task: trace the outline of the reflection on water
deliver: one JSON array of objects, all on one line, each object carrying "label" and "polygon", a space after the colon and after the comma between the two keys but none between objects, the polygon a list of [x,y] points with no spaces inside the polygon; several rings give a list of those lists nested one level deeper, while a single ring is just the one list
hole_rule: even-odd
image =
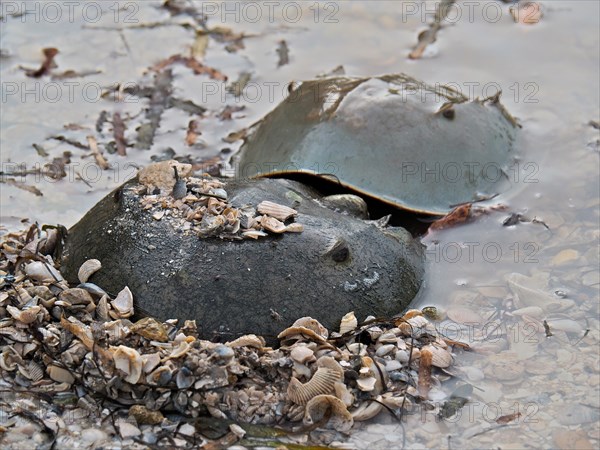
[{"label": "reflection on water", "polygon": [[[423,59],[411,62],[406,57],[424,26],[423,14],[434,9],[434,2],[321,2],[321,8],[305,5],[297,22],[291,16],[262,14],[256,21],[228,16],[223,23],[218,12],[210,14],[209,25],[224,25],[247,34],[243,49],[229,53],[224,42],[209,41],[204,63],[225,73],[232,82],[245,72],[251,75],[246,98],[235,98],[225,89],[228,84],[194,74],[182,64],[173,67],[175,95],[208,108],[196,146],[184,144],[189,121],[196,117],[183,108],[170,107],[164,111],[153,147],[149,151],[128,148],[126,157],[108,156],[113,169],[99,172],[89,151],[49,137],[61,135],[86,144],[86,135],[96,135],[102,149],[112,138],[112,123],[97,132],[95,126],[102,111],[119,112],[127,121],[126,139],[134,142],[141,110],[150,104],[148,98],[132,96],[122,103],[103,98],[98,94],[125,83],[151,85],[154,74],[146,69],[171,55],[189,53],[195,34],[186,24],[187,16],[172,16],[156,2],[144,2],[135,13],[138,24],[117,20],[107,3],[102,18],[95,22],[79,15],[56,24],[43,20],[35,25],[18,17],[3,18],[0,69],[2,80],[1,154],[3,172],[23,163],[29,168],[43,165],[66,150],[72,153],[67,179],[17,178],[42,190],[43,197],[2,184],[2,225],[15,229],[22,218],[72,226],[101,196],[133,174],[133,165],[149,163],[151,156],[170,151],[204,160],[236,150],[240,142],[226,143],[222,138],[256,121],[284,96],[289,81],[310,78],[343,65],[349,75],[368,75],[403,71],[431,83],[450,83],[471,97],[490,95],[500,87],[504,104],[522,123],[520,160],[510,177],[513,188],[496,200],[525,219],[510,227],[501,224],[510,213],[492,210],[471,224],[432,233],[423,239],[428,255],[427,282],[415,305],[436,305],[447,314],[437,325],[452,339],[470,344],[472,351],[457,350],[452,374],[473,384],[473,399],[456,415],[442,422],[425,410],[417,410],[402,426],[388,417],[363,426],[349,439],[360,447],[399,448],[405,438],[407,448],[500,448],[598,446],[600,431],[598,424],[600,369],[598,360],[599,218],[598,131],[587,123],[598,118],[598,29],[599,5],[595,2],[545,2],[543,20],[534,26],[514,25],[505,4],[489,1],[467,7],[459,2],[461,16],[439,32],[437,42],[428,48]],[[38,67],[42,47],[57,47],[59,70],[102,71],[89,77],[60,80],[26,78],[19,66]],[[226,104],[246,107],[226,122],[216,117]],[[289,48],[289,64],[278,67],[278,44],[283,39]],[[442,403],[450,393],[437,388],[432,395]],[[41,158],[32,146],[39,143],[50,156]],[[168,23],[152,28],[132,28],[140,23]]]}]

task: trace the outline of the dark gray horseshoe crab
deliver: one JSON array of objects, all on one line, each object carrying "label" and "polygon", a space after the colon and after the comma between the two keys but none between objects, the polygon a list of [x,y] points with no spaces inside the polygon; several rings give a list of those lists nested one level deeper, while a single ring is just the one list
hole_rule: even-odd
[{"label": "dark gray horseshoe crab", "polygon": [[[391,316],[406,308],[421,286],[425,258],[420,244],[404,229],[364,220],[365,202],[353,194],[323,198],[317,191],[297,181],[259,177],[303,173],[331,173],[342,185],[404,209],[433,214],[446,214],[453,204],[500,192],[500,180],[490,180],[481,168],[492,164],[502,171],[510,162],[516,124],[495,98],[470,102],[460,94],[445,88],[431,88],[401,74],[371,78],[329,78],[302,83],[287,100],[266,116],[242,148],[239,178],[231,181],[190,177],[190,167],[177,166],[182,179],[175,190],[174,160],[151,166],[97,204],[68,234],[62,268],[68,280],[75,281],[79,267],[88,259],[98,259],[103,267],[89,279],[114,295],[128,285],[138,308],[160,319],[195,319],[203,336],[255,333],[271,336],[301,316],[311,316],[334,330],[345,313],[353,310],[360,321],[368,315]],[[435,164],[466,169],[455,181],[432,182],[417,172],[436,170]],[[409,90],[414,93],[420,89],[438,98],[409,99]]]},{"label": "dark gray horseshoe crab", "polygon": [[518,126],[499,101],[499,95],[482,100],[476,99],[471,101],[459,92],[444,86],[429,86],[404,74],[395,74],[369,78],[334,77],[303,82],[293,89],[288,97],[258,123],[242,147],[238,164],[241,177],[309,175],[330,179],[359,194],[369,196],[395,207],[427,214],[446,214],[456,205],[496,195],[507,188],[505,174],[514,157],[513,146]]},{"label": "dark gray horseshoe crab", "polygon": [[[187,177],[187,195],[177,200],[172,196],[174,180],[158,195],[153,195],[154,186],[139,184],[144,175],[142,171],[139,177],[125,184],[99,202],[69,231],[62,260],[62,271],[69,281],[76,282],[79,269],[86,260],[100,260],[101,267],[82,286],[93,291],[90,282],[107,290],[112,298],[127,285],[135,301],[135,310],[162,319],[196,320],[201,335],[208,337],[220,334],[227,338],[241,334],[254,333],[273,338],[282,329],[300,317],[311,316],[332,329],[336,329],[342,316],[352,310],[362,321],[369,315],[388,316],[401,312],[415,296],[423,279],[424,261],[421,245],[405,230],[330,209],[324,205],[319,194],[310,187],[294,181],[265,179],[222,182],[216,179]],[[340,197],[325,200],[337,204]],[[341,209],[348,198],[342,197]]]}]

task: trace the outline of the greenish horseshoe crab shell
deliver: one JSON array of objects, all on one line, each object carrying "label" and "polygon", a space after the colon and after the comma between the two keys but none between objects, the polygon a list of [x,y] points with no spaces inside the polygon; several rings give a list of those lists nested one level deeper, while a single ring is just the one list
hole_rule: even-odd
[{"label": "greenish horseshoe crab shell", "polygon": [[457,204],[488,198],[507,189],[506,170],[513,160],[513,146],[518,125],[500,103],[498,95],[483,100],[477,99],[471,101],[459,92],[444,86],[431,87],[402,73],[369,78],[334,77],[303,82],[290,91],[290,95],[254,127],[240,151],[238,172],[241,177],[265,177],[308,174],[335,181],[354,191],[377,199],[399,208],[427,214],[446,214]]}]

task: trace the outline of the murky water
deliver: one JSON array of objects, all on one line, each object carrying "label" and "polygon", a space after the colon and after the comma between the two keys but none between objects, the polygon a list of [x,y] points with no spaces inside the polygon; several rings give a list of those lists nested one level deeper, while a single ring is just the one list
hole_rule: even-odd
[{"label": "murky water", "polygon": [[[173,66],[175,95],[208,108],[196,146],[185,145],[186,128],[192,116],[176,106],[166,110],[151,150],[128,149],[127,156],[107,155],[112,169],[100,172],[89,152],[49,137],[62,135],[87,145],[86,135],[95,135],[102,149],[112,138],[108,124],[100,134],[94,128],[101,111],[119,111],[128,121],[127,139],[134,141],[140,112],[149,100],[125,95],[125,102],[100,97],[99,93],[120,84],[143,85],[154,77],[147,68],[171,55],[188,53],[195,37],[187,15],[172,16],[156,2],[91,2],[99,8],[74,5],[71,14],[65,4],[57,21],[56,11],[29,3],[29,15],[9,16],[22,2],[2,2],[1,48],[0,73],[2,88],[0,148],[3,172],[11,172],[20,164],[38,168],[66,150],[72,153],[65,180],[55,181],[32,175],[15,179],[41,189],[42,197],[6,184],[1,185],[1,225],[18,229],[21,219],[70,226],[113,187],[134,174],[133,164],[147,165],[151,157],[172,148],[176,155],[207,159],[236,146],[221,139],[257,120],[283,98],[289,81],[310,78],[343,65],[349,76],[404,72],[431,83],[450,83],[471,97],[488,96],[502,88],[502,101],[522,125],[519,161],[509,176],[513,188],[495,201],[508,205],[510,212],[489,210],[473,223],[425,236],[428,251],[427,281],[415,306],[436,305],[446,310],[453,322],[440,322],[450,336],[469,342],[476,351],[457,353],[453,373],[475,385],[474,400],[450,420],[439,421],[425,411],[417,410],[402,426],[387,416],[375,423],[358,426],[350,441],[363,448],[400,448],[405,438],[406,448],[466,448],[597,447],[599,443],[600,373],[598,346],[600,335],[598,315],[600,211],[598,131],[587,123],[599,120],[599,4],[595,2],[543,2],[544,16],[537,25],[515,25],[505,4],[493,1],[459,3],[421,61],[406,58],[426,22],[431,21],[436,2],[308,2],[299,10],[296,3],[205,3],[209,26],[223,25],[247,34],[244,48],[230,54],[223,44],[210,39],[204,63],[225,73],[232,82],[245,72],[252,77],[241,100],[226,92],[224,83],[194,74],[182,65]],[[27,78],[19,66],[38,68],[43,47],[59,48],[56,73],[68,70],[101,72],[84,78],[59,80]],[[226,104],[246,106],[229,121],[221,122],[215,116]],[[505,228],[501,223],[512,211],[545,223],[523,222]],[[279,40],[288,42],[290,63],[279,68],[277,49]],[[499,417],[522,413],[506,426],[496,422]],[[461,307],[476,311],[479,317],[461,318]],[[40,144],[50,156],[40,157],[33,144]],[[78,124],[82,129],[64,129],[67,124]],[[448,393],[434,392],[442,402]],[[152,28],[138,27],[150,23],[163,24]],[[459,329],[454,324],[461,321],[470,322]]]}]

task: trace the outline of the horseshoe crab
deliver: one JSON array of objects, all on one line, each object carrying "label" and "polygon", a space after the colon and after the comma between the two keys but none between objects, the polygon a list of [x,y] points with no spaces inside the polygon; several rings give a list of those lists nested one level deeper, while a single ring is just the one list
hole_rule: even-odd
[{"label": "horseshoe crab", "polygon": [[94,259],[99,270],[92,272],[82,288],[99,284],[113,298],[127,286],[133,295],[134,311],[161,319],[196,320],[200,333],[206,337],[221,335],[227,339],[249,333],[261,334],[273,341],[280,330],[300,317],[310,316],[334,329],[343,315],[352,309],[362,322],[368,315],[388,317],[402,311],[418,292],[423,278],[424,256],[421,244],[402,228],[385,226],[382,222],[369,221],[327,207],[323,198],[310,187],[295,181],[282,179],[234,180],[186,177],[183,199],[174,199],[175,181],[172,171],[170,184],[163,173],[150,183],[145,175],[155,170],[151,165],[145,171],[104,198],[69,230],[63,253],[61,270],[68,280],[76,283],[81,266],[92,265],[87,261]]},{"label": "horseshoe crab", "polygon": [[518,125],[499,101],[499,94],[483,100],[470,100],[459,92],[444,86],[429,86],[404,74],[394,74],[368,78],[335,77],[302,82],[290,91],[290,95],[254,127],[240,151],[239,174],[243,177],[287,177],[304,174],[333,181],[359,194],[374,198],[395,207],[426,214],[443,215],[459,204],[491,197],[507,189],[505,173],[513,158],[513,146]]}]

